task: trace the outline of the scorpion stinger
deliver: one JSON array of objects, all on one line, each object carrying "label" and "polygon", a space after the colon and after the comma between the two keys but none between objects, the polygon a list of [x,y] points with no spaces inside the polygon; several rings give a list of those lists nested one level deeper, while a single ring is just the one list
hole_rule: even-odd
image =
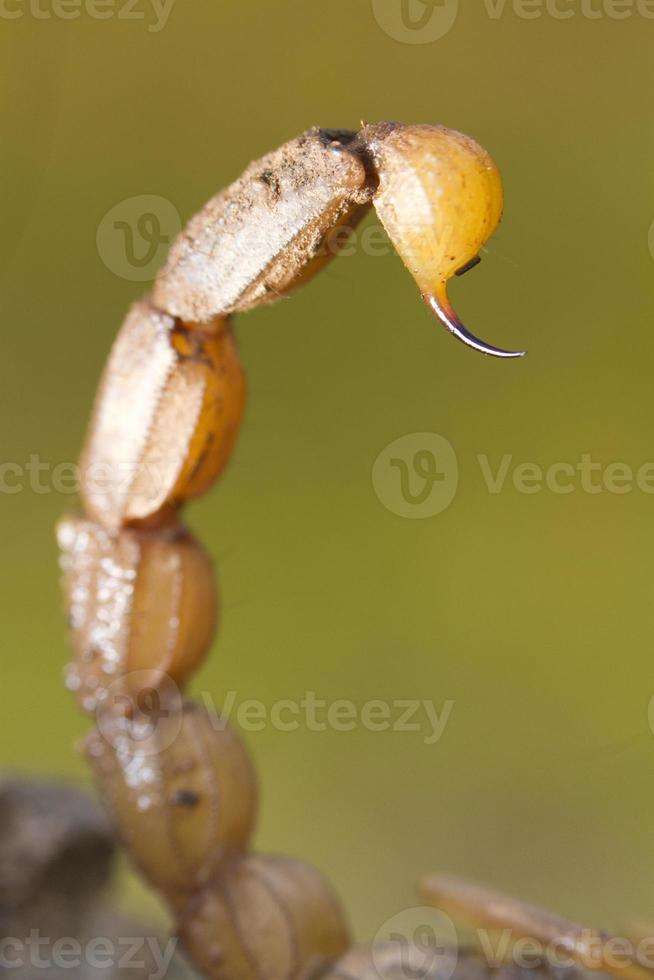
[{"label": "scorpion stinger", "polygon": [[512,352],[481,342],[463,325],[448,300],[446,288],[449,279],[466,271],[479,262],[479,251],[497,229],[503,211],[503,190],[499,170],[489,154],[470,137],[442,126],[415,125],[409,126],[387,122],[364,127],[360,139],[373,160],[379,183],[373,198],[373,204],[395,248],[416,281],[426,302],[444,326],[463,343],[483,353],[504,358],[522,357],[525,351]]},{"label": "scorpion stinger", "polygon": [[515,358],[524,356],[526,351],[513,352],[490,345],[474,336],[463,324],[453,308],[448,298],[444,284],[440,290],[430,295],[423,296],[424,300],[440,321],[456,338],[468,346],[485,354],[502,358]]}]

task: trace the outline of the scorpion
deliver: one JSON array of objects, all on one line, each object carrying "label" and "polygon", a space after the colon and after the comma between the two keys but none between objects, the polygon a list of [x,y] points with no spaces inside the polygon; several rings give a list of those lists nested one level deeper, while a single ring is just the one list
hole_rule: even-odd
[{"label": "scorpion", "polygon": [[[83,743],[101,794],[134,864],[167,902],[189,960],[210,980],[394,980],[398,978],[485,980],[492,973],[515,977],[510,966],[489,967],[475,949],[463,949],[451,970],[440,960],[426,962],[417,944],[353,949],[344,909],[323,877],[314,869],[289,857],[262,855],[250,851],[258,807],[256,770],[238,733],[215,712],[184,697],[184,687],[207,655],[217,627],[219,602],[210,558],[180,520],[183,504],[207,491],[224,469],[236,441],[245,401],[245,381],[231,324],[231,316],[280,299],[317,274],[339,251],[372,206],[436,319],[463,343],[488,355],[509,359],[523,356],[479,341],[461,322],[447,296],[447,282],[474,266],[503,214],[501,173],[487,152],[471,138],[441,125],[364,124],[359,132],[314,128],[250,165],[236,182],[209,201],[174,242],[149,296],[133,304],[115,342],[100,384],[80,464],[83,513],[62,518],[57,528],[74,659],[66,671],[66,684],[96,725]],[[599,970],[627,980],[652,980],[652,973],[634,959],[616,964],[608,954],[610,938],[464,881],[434,877],[421,886],[424,903],[461,918],[545,940],[557,938],[570,955],[572,971]],[[590,934],[598,941],[599,955],[589,957]]]}]

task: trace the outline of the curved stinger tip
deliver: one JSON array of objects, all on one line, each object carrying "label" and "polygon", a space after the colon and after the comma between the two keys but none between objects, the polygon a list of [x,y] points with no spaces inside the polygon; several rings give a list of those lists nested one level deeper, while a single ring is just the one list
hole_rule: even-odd
[{"label": "curved stinger tip", "polygon": [[474,336],[463,324],[449,302],[444,288],[435,293],[424,295],[423,298],[429,307],[443,325],[459,340],[468,346],[486,355],[504,358],[519,358],[525,356],[526,351],[509,351],[490,345]]}]

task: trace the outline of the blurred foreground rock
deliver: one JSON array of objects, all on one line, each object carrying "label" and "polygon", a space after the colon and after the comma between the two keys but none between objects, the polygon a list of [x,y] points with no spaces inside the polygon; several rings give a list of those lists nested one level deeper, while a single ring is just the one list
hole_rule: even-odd
[{"label": "blurred foreground rock", "polygon": [[0,778],[0,976],[18,980],[181,980],[191,980],[192,975],[175,954],[176,941],[118,913],[106,898],[106,887],[110,880],[116,847],[112,829],[100,808],[78,790],[52,783]]}]

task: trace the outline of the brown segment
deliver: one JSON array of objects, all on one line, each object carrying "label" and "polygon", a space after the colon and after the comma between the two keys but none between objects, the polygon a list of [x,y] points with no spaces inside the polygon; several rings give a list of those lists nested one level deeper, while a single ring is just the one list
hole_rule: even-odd
[{"label": "brown segment", "polygon": [[213,980],[302,980],[318,975],[349,947],[349,932],[341,906],[322,876],[310,866],[286,857],[252,855],[233,862],[213,881],[190,902],[180,919],[179,933],[186,950],[204,975]]},{"label": "brown segment", "polygon": [[168,519],[170,508],[207,490],[229,459],[238,431],[244,405],[245,383],[236,345],[226,320],[215,321],[209,333],[189,328],[142,301],[132,307],[116,341],[103,376],[81,462],[81,492],[86,509],[93,518],[111,529],[137,522],[161,523]]},{"label": "brown segment", "polygon": [[192,703],[179,704],[174,697],[152,704],[150,713],[142,711],[130,719],[115,712],[99,714],[98,729],[87,739],[87,755],[93,765],[101,792],[114,817],[124,843],[148,880],[176,907],[181,907],[231,858],[247,848],[253,830],[257,807],[256,776],[249,756],[239,736],[220,717]]},{"label": "brown segment", "polygon": [[551,954],[555,960],[562,956],[571,963],[577,964],[581,971],[598,972],[624,980],[654,980],[654,971],[648,962],[641,962],[635,949],[627,942],[602,930],[585,926],[486,886],[464,879],[443,875],[431,875],[421,882],[420,891],[421,899],[428,905],[457,920],[483,930],[503,932],[510,935],[512,943],[524,939]]},{"label": "brown segment", "polygon": [[204,321],[233,312],[240,312],[274,300],[318,272],[339,250],[324,240],[335,225],[355,226],[370,205],[373,189],[354,133],[312,129],[249,166],[237,181],[217,195],[194,217],[172,247],[169,258],[154,287],[153,298],[156,305],[185,320]]},{"label": "brown segment", "polygon": [[179,525],[158,532],[129,529],[113,533],[93,521],[78,517],[67,517],[59,522],[57,532],[75,661],[67,669],[66,683],[85,711],[94,712],[110,691],[114,697],[137,694],[139,690],[159,686],[164,677],[182,687],[206,657],[215,633],[217,618],[217,593],[211,560],[201,546]]}]

